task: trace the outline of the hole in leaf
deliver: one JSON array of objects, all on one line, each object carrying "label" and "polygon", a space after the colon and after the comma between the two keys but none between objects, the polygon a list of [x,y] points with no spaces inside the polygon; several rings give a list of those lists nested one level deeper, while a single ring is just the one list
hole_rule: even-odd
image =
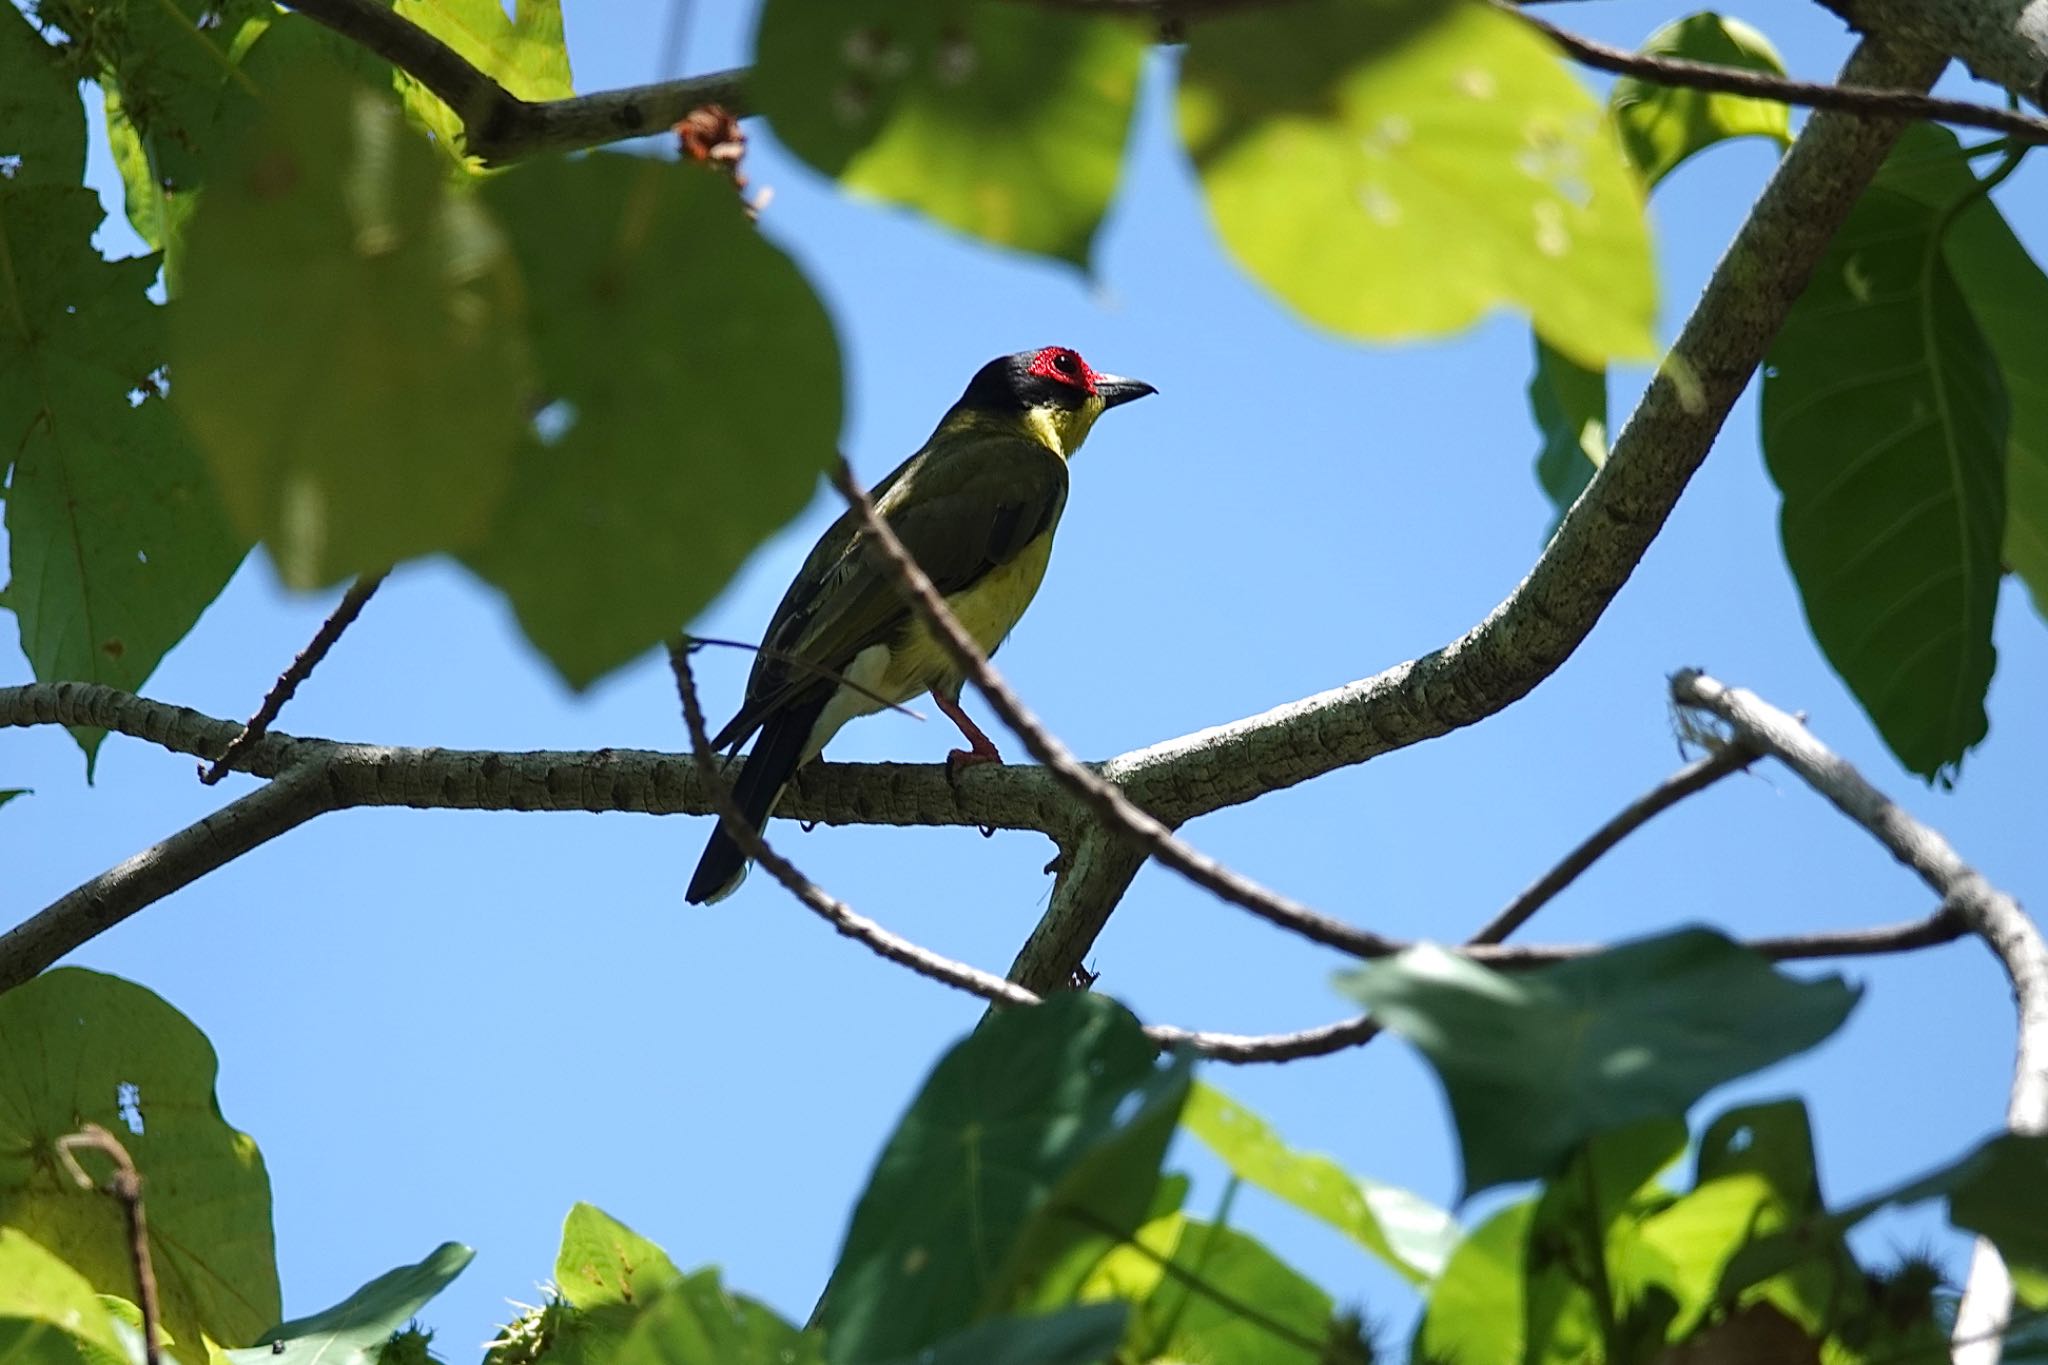
[{"label": "hole in leaf", "polygon": [[141,1135],[145,1130],[139,1086],[133,1082],[124,1081],[117,1084],[117,1111],[119,1118],[132,1134]]},{"label": "hole in leaf", "polygon": [[558,399],[548,403],[535,412],[531,420],[535,434],[542,444],[551,446],[559,443],[574,426],[578,415],[574,405],[565,400]]}]

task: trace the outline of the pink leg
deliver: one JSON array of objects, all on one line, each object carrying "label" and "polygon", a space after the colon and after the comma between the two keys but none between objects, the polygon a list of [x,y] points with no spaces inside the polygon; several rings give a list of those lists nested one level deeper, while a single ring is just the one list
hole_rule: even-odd
[{"label": "pink leg", "polygon": [[964,768],[983,763],[1001,761],[1001,756],[995,745],[965,712],[956,699],[934,689],[930,695],[942,713],[953,722],[970,744],[970,749],[957,749],[950,751],[946,759],[949,772],[956,776]]}]

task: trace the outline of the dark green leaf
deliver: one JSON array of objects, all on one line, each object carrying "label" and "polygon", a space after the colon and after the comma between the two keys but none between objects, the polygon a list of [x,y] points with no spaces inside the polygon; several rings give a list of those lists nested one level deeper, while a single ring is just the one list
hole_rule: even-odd
[{"label": "dark green leaf", "polygon": [[1531,408],[1543,441],[1536,458],[1536,477],[1561,518],[1607,457],[1608,396],[1605,369],[1582,366],[1538,337],[1534,338],[1536,365],[1527,389]]},{"label": "dark green leaf", "polygon": [[[12,574],[10,603],[19,617],[23,647],[38,680],[91,680],[134,692],[224,586],[247,548],[231,529],[198,458],[157,396],[131,401],[164,362],[163,311],[144,295],[157,271],[153,258],[105,262],[88,243],[103,214],[90,189],[0,183],[0,259],[10,263],[0,282],[0,448],[14,453],[15,466],[5,512]],[[74,730],[90,761],[102,734]]]},{"label": "dark green leaf", "polygon": [[761,540],[801,509],[835,450],[840,419],[838,352],[826,312],[792,263],[753,229],[727,182],[695,167],[603,154],[518,168],[489,180],[482,193],[504,223],[526,273],[543,393],[562,403],[568,427],[550,440],[528,437],[517,458],[512,488],[487,538],[464,559],[509,597],[527,634],[572,685],[584,686],[665,638],[707,605]]},{"label": "dark green leaf", "polygon": [[476,1253],[470,1248],[450,1241],[438,1247],[419,1263],[396,1268],[366,1283],[342,1301],[319,1313],[279,1324],[263,1334],[257,1346],[225,1353],[238,1365],[377,1365],[385,1344],[466,1268]]},{"label": "dark green leaf", "polygon": [[185,297],[175,320],[176,404],[199,437],[238,524],[265,539],[285,581],[309,588],[471,541],[484,529],[508,479],[511,452],[524,426],[527,379],[517,273],[498,233],[474,199],[448,189],[440,160],[405,124],[388,96],[330,70],[308,54],[292,54],[269,72],[266,87],[284,91],[212,183],[189,234]]},{"label": "dark green leaf", "polygon": [[1111,1358],[1124,1335],[1129,1306],[1118,1301],[1075,1306],[1040,1315],[999,1317],[984,1321],[911,1356],[902,1357],[892,1365],[1100,1365]]},{"label": "dark green leaf", "polygon": [[566,1218],[553,1281],[570,1304],[586,1310],[610,1304],[646,1302],[665,1289],[681,1282],[684,1276],[661,1248],[588,1203],[578,1203]]},{"label": "dark green leaf", "polygon": [[[536,101],[566,98],[574,95],[559,0],[516,0],[514,13],[508,17],[500,0],[396,0],[395,12],[437,37],[519,99]],[[451,155],[461,157],[462,123],[458,115],[412,76],[398,77],[407,107]]]},{"label": "dark green leaf", "polygon": [[85,117],[76,79],[66,71],[61,57],[19,10],[10,5],[0,9],[0,171],[14,184],[78,185],[82,180],[86,153]]},{"label": "dark green leaf", "polygon": [[1430,1287],[1424,1315],[1415,1335],[1413,1361],[1455,1361],[1459,1365],[1522,1365],[1526,1338],[1524,1266],[1529,1230],[1537,1207],[1533,1199],[1512,1205],[1489,1218],[1455,1247],[1445,1268]]},{"label": "dark green leaf", "polygon": [[1801,1214],[1821,1207],[1809,1119],[1803,1101],[1786,1100],[1734,1108],[1714,1119],[1700,1140],[1696,1165],[1696,1187],[1739,1174],[1752,1174],[1761,1178],[1785,1207]]},{"label": "dark green leaf", "polygon": [[759,1303],[724,1289],[716,1270],[705,1269],[657,1290],[651,1301],[615,1300],[600,1306],[600,1314],[631,1314],[629,1327],[615,1349],[589,1358],[607,1365],[822,1365],[823,1349],[817,1334],[802,1332]]},{"label": "dark green leaf", "polygon": [[1158,1160],[1188,1086],[1187,1060],[1163,1068],[1137,1021],[1119,1004],[1101,995],[1074,993],[992,1017],[943,1058],[891,1138],[860,1201],[818,1314],[834,1362],[864,1361],[916,1352],[991,1314],[1009,1311],[1062,1246],[1047,1237],[1053,1227],[1073,1238],[1128,1236],[1148,1208],[1158,1179]]},{"label": "dark green leaf", "polygon": [[2004,562],[2027,582],[2038,611],[2048,617],[2048,330],[2039,325],[2048,314],[2048,279],[1980,186],[1954,133],[1937,125],[1917,124],[1908,128],[1877,182],[1938,209],[1963,201],[1942,235],[1942,255],[1973,316],[1995,354],[2011,406],[2006,472],[2007,515],[2003,546]]},{"label": "dark green leaf", "polygon": [[1204,19],[1192,28],[1182,68],[1179,121],[1220,235],[1240,264],[1309,320],[1349,336],[1391,341],[1455,332],[1503,304],[1528,311],[1540,336],[1584,365],[1653,354],[1654,278],[1640,187],[1594,99],[1563,65],[1553,47],[1511,15],[1480,5],[1421,0],[1365,5],[1315,0]]},{"label": "dark green leaf", "polygon": [[1991,632],[1999,582],[2008,404],[1995,357],[1955,284],[1934,235],[1940,210],[1880,186],[1862,197],[1772,345],[1763,389],[1761,425],[1765,458],[1783,496],[1780,531],[1816,640],[1902,763],[1928,779],[1947,778],[1988,730],[1983,701],[1995,665]]},{"label": "dark green leaf", "polygon": [[1814,1046],[1841,1025],[1858,994],[1837,977],[1805,982],[1780,973],[1755,954],[1710,930],[1685,929],[1535,971],[1498,973],[1430,944],[1340,976],[1340,987],[1426,1054],[1444,1085],[1458,1127],[1468,1195],[1504,1182],[1552,1175],[1570,1151],[1592,1134],[1660,1116],[1680,1116],[1708,1089]]},{"label": "dark green leaf", "polygon": [[1398,1187],[1352,1177],[1326,1155],[1292,1151],[1262,1119],[1208,1086],[1197,1083],[1191,1091],[1180,1124],[1216,1153],[1236,1175],[1342,1232],[1415,1284],[1440,1272],[1459,1234],[1455,1220],[1445,1211]]},{"label": "dark green leaf", "polygon": [[32,789],[0,789],[0,807],[21,796],[33,794]]},{"label": "dark green leaf", "polygon": [[946,224],[995,243],[1082,263],[1115,188],[1145,47],[1142,30],[1128,21],[1016,7],[993,0],[946,0],[907,6],[889,0],[769,0],[762,10],[749,91],[783,143],[807,162],[857,193],[911,206]]},{"label": "dark green leaf", "polygon": [[[1653,186],[1689,157],[1719,141],[1757,134],[1790,145],[1789,109],[1781,102],[1664,84],[1624,76],[1615,82],[1609,106],[1628,155],[1647,185]],[[1649,56],[1687,60],[1784,76],[1782,60],[1765,36],[1742,21],[1702,11],[1659,27],[1644,43],[1642,51]]]},{"label": "dark green leaf", "polygon": [[[89,1121],[101,1124],[124,1144],[145,1182],[152,1257],[167,1329],[177,1341],[198,1344],[201,1331],[227,1346],[250,1342],[280,1317],[267,1174],[253,1140],[224,1123],[213,1088],[217,1065],[212,1047],[189,1021],[152,993],[122,980],[75,968],[56,968],[0,996],[0,1223],[17,1228],[62,1258],[102,1293],[134,1292],[124,1216],[114,1199],[75,1187],[55,1157],[54,1142]],[[106,1160],[87,1151],[79,1159],[98,1179],[106,1175]]]}]

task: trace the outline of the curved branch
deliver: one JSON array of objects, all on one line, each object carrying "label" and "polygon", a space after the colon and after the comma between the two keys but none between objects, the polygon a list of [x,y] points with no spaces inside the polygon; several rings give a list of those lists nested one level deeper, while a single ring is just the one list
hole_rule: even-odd
[{"label": "curved branch", "polygon": [[[1993,886],[1938,833],[1899,808],[1791,716],[1746,690],[1731,688],[1694,669],[1674,675],[1670,688],[1675,702],[1711,713],[1730,726],[1740,740],[1775,756],[1849,818],[1859,824],[1941,896],[1945,911],[1987,943],[2005,970],[2015,993],[2018,1017],[2017,1052],[2007,1118],[2009,1128],[2020,1133],[2048,1133],[2048,947],[2037,925],[2011,897]],[[1954,1328],[1955,1360],[1998,1361],[1999,1335],[2010,1316],[2013,1285],[1991,1243],[1979,1239]]]},{"label": "curved branch", "polygon": [[22,983],[68,953],[139,910],[336,805],[320,770],[296,770],[246,795],[88,881],[27,920],[0,935],[0,993]]}]

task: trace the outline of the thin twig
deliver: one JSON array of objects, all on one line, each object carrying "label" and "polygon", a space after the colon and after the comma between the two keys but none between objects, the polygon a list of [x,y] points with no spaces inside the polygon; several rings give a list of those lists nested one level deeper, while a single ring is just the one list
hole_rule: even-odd
[{"label": "thin twig", "polygon": [[233,769],[233,761],[261,738],[296,691],[328,653],[388,575],[389,569],[357,578],[345,592],[339,604],[276,681],[256,711],[210,766],[201,765],[200,781],[206,785],[214,785]]},{"label": "thin twig", "polygon": [[[2007,1115],[2008,1128],[2021,1134],[2048,1133],[2048,948],[2038,927],[2013,898],[1993,886],[1938,833],[1892,802],[1795,719],[1747,690],[1730,687],[1696,670],[1683,670],[1670,680],[1674,702],[1710,713],[1728,725],[1741,742],[1774,755],[1851,820],[1859,824],[1941,896],[1944,907],[1988,945],[2005,970],[2016,996],[2018,1030],[2015,1069]],[[1957,1360],[1997,1362],[1999,1351],[1997,1334],[2011,1317],[2012,1287],[2009,1275],[1990,1242],[1978,1240],[1953,1332]]]},{"label": "thin twig", "polygon": [[1759,754],[1740,745],[1729,745],[1679,771],[1622,810],[1467,939],[1470,945],[1500,943],[1627,835],[1670,806],[1757,761]]},{"label": "thin twig", "polygon": [[56,1139],[55,1149],[80,1189],[94,1189],[96,1184],[75,1158],[75,1148],[88,1147],[101,1151],[113,1161],[116,1169],[103,1189],[122,1205],[127,1225],[129,1257],[138,1292],[138,1306],[142,1320],[143,1349],[147,1365],[160,1365],[159,1331],[161,1318],[157,1286],[149,1247],[141,1177],[123,1145],[101,1125],[88,1121],[77,1131]]},{"label": "thin twig", "polygon": [[1749,96],[1805,107],[1835,110],[1858,115],[1924,120],[1990,129],[2029,144],[2048,143],[2048,119],[1973,102],[1932,96],[1906,89],[1888,89],[1801,80],[1768,72],[1632,51],[1570,32],[1504,0],[1493,0],[1493,8],[1512,14],[1557,44],[1573,59],[1589,67],[1640,79],[1659,85]]},{"label": "thin twig", "polygon": [[1038,1002],[1039,997],[1004,979],[932,951],[881,927],[818,887],[776,852],[740,811],[711,750],[689,660],[690,649],[680,641],[672,641],[669,652],[694,758],[722,827],[747,856],[756,862],[806,906],[842,933],[885,958],[939,982],[996,1003],[1024,1007]]},{"label": "thin twig", "polygon": [[1141,844],[1149,854],[1219,897],[1309,939],[1360,956],[1379,956],[1399,949],[1396,941],[1325,915],[1254,882],[1179,840],[1167,826],[1129,800],[1120,788],[1082,764],[1017,698],[883,519],[842,458],[833,469],[832,482],[854,510],[875,549],[908,598],[913,609],[949,657],[1060,784],[1090,807],[1102,821]]}]

